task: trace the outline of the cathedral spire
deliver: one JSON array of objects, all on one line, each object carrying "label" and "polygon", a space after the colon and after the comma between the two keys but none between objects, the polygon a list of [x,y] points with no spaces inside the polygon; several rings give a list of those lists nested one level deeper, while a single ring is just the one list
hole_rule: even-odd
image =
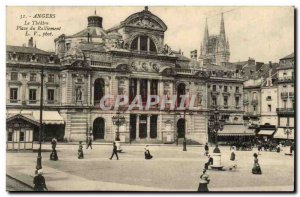
[{"label": "cathedral spire", "polygon": [[201,45],[202,45],[200,51],[204,54],[208,53],[207,52],[207,48],[209,43],[209,34],[208,30],[207,17],[206,20],[204,35],[203,42]]},{"label": "cathedral spire", "polygon": [[223,41],[226,41],[225,27],[224,22],[223,12],[221,13],[221,17],[220,32],[220,36]]},{"label": "cathedral spire", "polygon": [[207,22],[207,18],[206,17],[206,22],[205,27],[204,38],[203,43],[205,46],[206,42],[208,42],[209,37],[208,26]]}]

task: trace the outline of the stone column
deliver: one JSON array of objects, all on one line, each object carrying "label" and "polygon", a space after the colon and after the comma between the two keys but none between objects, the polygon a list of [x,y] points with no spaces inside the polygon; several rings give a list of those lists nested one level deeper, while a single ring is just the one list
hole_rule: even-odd
[{"label": "stone column", "polygon": [[148,79],[147,82],[147,96],[148,98],[151,93],[151,80]]},{"label": "stone column", "polygon": [[147,52],[150,52],[150,38],[148,36],[147,41]]},{"label": "stone column", "polygon": [[88,102],[87,103],[89,107],[91,104],[91,75],[89,72],[88,77],[88,88],[87,95],[88,99],[87,97]]},{"label": "stone column", "polygon": [[149,113],[147,116],[147,141],[150,140],[150,119],[151,115]]},{"label": "stone column", "polygon": [[138,37],[138,51],[140,51],[140,37]]},{"label": "stone column", "polygon": [[137,95],[140,95],[140,81],[141,80],[137,79]]},{"label": "stone column", "polygon": [[136,117],[136,140],[140,139],[139,138],[139,116],[141,115],[137,114]]}]

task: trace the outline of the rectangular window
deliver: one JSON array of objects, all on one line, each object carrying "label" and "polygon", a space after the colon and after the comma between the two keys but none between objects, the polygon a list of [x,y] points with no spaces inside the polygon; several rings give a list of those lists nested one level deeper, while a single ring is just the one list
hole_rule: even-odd
[{"label": "rectangular window", "polygon": [[35,83],[36,79],[36,74],[35,73],[31,73],[30,76],[30,81],[34,81]]},{"label": "rectangular window", "polygon": [[70,48],[70,43],[66,43],[66,50],[69,50]]},{"label": "rectangular window", "polygon": [[228,87],[226,86],[224,86],[224,92],[227,92],[228,91]]},{"label": "rectangular window", "polygon": [[48,92],[47,97],[48,102],[51,101],[49,102],[54,102],[54,89],[48,89],[48,90],[47,94]]},{"label": "rectangular window", "polygon": [[25,132],[24,131],[20,131],[19,141],[22,142],[26,141],[25,140]]},{"label": "rectangular window", "polygon": [[239,87],[236,87],[236,93],[239,93]]},{"label": "rectangular window", "polygon": [[272,99],[271,96],[267,96],[266,100],[269,101],[273,100]]},{"label": "rectangular window", "polygon": [[48,74],[48,82],[52,82],[53,84],[54,80],[54,74]]},{"label": "rectangular window", "polygon": [[268,111],[271,112],[272,110],[270,103],[268,106]]},{"label": "rectangular window", "polygon": [[16,72],[11,72],[11,80],[18,80],[18,73]]},{"label": "rectangular window", "polygon": [[238,97],[236,97],[235,100],[235,104],[238,108],[239,104],[240,98]]},{"label": "rectangular window", "polygon": [[17,102],[18,96],[18,88],[10,88],[10,102]]},{"label": "rectangular window", "polygon": [[216,91],[216,85],[213,85],[213,91]]},{"label": "rectangular window", "polygon": [[224,106],[228,106],[228,97],[224,97]]},{"label": "rectangular window", "polygon": [[29,92],[29,102],[36,102],[36,89],[30,89]]},{"label": "rectangular window", "polygon": [[212,105],[215,106],[217,105],[217,101],[216,97],[212,97]]}]

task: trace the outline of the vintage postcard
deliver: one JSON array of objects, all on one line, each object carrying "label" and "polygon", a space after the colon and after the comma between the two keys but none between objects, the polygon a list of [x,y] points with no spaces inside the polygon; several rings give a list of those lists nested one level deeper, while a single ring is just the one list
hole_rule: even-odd
[{"label": "vintage postcard", "polygon": [[295,145],[296,141],[295,116],[295,58],[294,54],[295,30],[295,7],[290,6],[272,7],[246,7],[146,6],[126,7],[22,6],[7,6],[6,12],[6,191],[121,191],[186,192],[295,192]]}]

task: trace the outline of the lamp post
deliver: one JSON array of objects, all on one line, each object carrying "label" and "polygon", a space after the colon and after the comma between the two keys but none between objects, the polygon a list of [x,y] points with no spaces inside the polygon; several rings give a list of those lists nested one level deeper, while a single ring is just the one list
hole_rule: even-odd
[{"label": "lamp post", "polygon": [[42,164],[41,147],[42,136],[43,126],[43,121],[42,123],[43,115],[43,92],[44,76],[44,69],[42,66],[41,71],[41,85],[40,102],[40,119],[39,136],[39,146],[37,159],[36,170],[36,174],[39,169],[42,169]]},{"label": "lamp post", "polygon": [[209,133],[214,134],[214,138],[215,144],[218,144],[218,132],[223,130],[224,125],[225,121],[220,115],[220,113],[217,108],[215,110],[211,111],[209,115],[210,115],[210,117],[208,121],[209,125],[208,124],[210,131],[211,132]]},{"label": "lamp post", "polygon": [[117,130],[116,134],[115,139],[117,146],[117,150],[120,151],[121,151],[120,144],[120,138],[119,127],[125,123],[125,118],[124,116],[120,116],[120,112],[118,110],[117,115],[118,116],[113,116],[112,119],[114,125],[117,125]]}]

